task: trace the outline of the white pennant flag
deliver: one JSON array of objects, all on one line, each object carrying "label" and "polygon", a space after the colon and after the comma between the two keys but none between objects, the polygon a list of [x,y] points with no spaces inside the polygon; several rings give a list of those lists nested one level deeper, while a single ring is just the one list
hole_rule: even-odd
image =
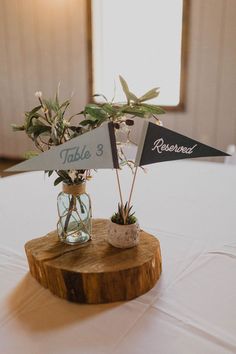
[{"label": "white pennant flag", "polygon": [[51,170],[67,170],[90,169],[119,168],[113,123],[106,123],[100,127],[92,131],[79,136],[63,144],[56,146],[34,158],[28,160],[18,164],[8,169],[9,172],[18,171],[28,171]]}]

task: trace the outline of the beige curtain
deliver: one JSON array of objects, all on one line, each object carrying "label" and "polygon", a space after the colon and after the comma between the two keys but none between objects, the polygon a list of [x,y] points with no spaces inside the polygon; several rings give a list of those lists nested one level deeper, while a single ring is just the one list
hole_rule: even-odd
[{"label": "beige curtain", "polygon": [[61,82],[61,98],[67,98],[73,93],[71,112],[77,113],[87,101],[87,94],[88,90],[87,83],[88,71],[87,67],[86,0],[0,0],[0,157],[21,157],[24,152],[33,148],[27,137],[21,132],[13,133],[10,126],[11,123],[21,123],[24,117],[23,113],[38,103],[33,92],[40,90],[46,96],[53,96],[59,82]]}]

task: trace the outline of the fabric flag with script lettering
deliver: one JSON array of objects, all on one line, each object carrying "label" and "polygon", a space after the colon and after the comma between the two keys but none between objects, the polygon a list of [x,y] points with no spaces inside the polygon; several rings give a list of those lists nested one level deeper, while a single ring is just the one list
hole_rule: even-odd
[{"label": "fabric flag with script lettering", "polygon": [[180,134],[168,129],[150,122],[144,121],[142,133],[139,144],[135,162],[135,166],[141,166],[154,163],[189,158],[203,157],[216,156],[228,156],[228,154]]},{"label": "fabric flag with script lettering", "polygon": [[42,153],[38,156],[18,164],[8,169],[7,171],[23,171],[56,170],[92,169],[115,168],[119,168],[113,123],[105,123],[104,125],[96,129],[72,139],[47,151]]}]

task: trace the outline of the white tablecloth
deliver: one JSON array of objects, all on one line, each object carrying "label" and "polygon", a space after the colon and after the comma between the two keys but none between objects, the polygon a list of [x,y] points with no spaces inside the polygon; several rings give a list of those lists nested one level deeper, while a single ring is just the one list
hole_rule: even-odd
[{"label": "white tablecloth", "polygon": [[[236,171],[236,167],[196,161],[184,161],[158,164],[149,167],[147,175],[140,171],[137,177],[133,201],[135,211],[142,227],[158,237],[161,243],[163,262],[163,272],[159,281],[153,289],[144,295],[132,301],[100,305],[82,305],[68,302],[56,297],[39,285],[29,273],[24,248],[25,241],[41,236],[54,229],[57,221],[56,206],[56,196],[61,188],[52,186],[53,179],[49,179],[41,172],[27,173],[0,179],[0,225],[1,229],[0,246],[0,354],[71,354],[157,354],[223,354],[236,352]],[[94,174],[94,179],[87,185],[93,201],[93,217],[110,217],[119,199],[114,171],[100,171]],[[129,170],[120,175],[124,191],[128,192],[131,181]]]}]

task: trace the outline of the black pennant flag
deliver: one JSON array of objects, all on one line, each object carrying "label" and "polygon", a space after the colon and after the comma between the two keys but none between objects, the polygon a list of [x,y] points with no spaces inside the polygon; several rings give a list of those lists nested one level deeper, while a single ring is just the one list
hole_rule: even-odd
[{"label": "black pennant flag", "polygon": [[211,156],[228,156],[228,154],[180,134],[168,129],[150,122],[144,122],[143,131],[136,158],[135,165],[137,166],[141,166],[154,163],[181,159]]}]

